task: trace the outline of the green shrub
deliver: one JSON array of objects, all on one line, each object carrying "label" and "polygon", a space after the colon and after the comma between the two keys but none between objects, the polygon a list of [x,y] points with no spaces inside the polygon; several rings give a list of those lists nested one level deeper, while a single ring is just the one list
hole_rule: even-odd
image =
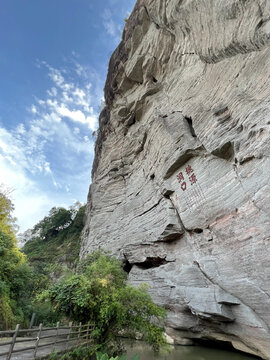
[{"label": "green shrub", "polygon": [[[41,299],[50,301],[56,312],[75,321],[80,321],[85,323],[89,321],[94,327],[91,335],[97,344],[102,345],[109,349],[116,343],[116,338],[122,330],[131,337],[135,338],[137,332],[141,333],[144,340],[151,344],[157,350],[165,343],[163,335],[163,329],[161,325],[165,315],[165,310],[153,303],[150,296],[147,292],[146,287],[135,288],[127,285],[126,280],[127,276],[118,260],[100,252],[92,255],[80,266],[80,273],[61,280],[52,286],[42,294]],[[115,353],[114,348],[109,353]]]},{"label": "green shrub", "polygon": [[13,206],[11,202],[2,191],[0,187],[0,329],[12,328],[18,322],[25,326],[28,323],[31,311],[31,302],[30,300],[33,288],[33,272],[27,262],[25,257],[18,248],[15,233],[15,229],[14,220],[11,215],[13,210]]},{"label": "green shrub", "polygon": [[[119,356],[114,357],[110,357],[107,353],[97,352],[96,355],[96,360],[128,360],[126,355],[124,354],[119,357]],[[136,354],[129,360],[139,360],[140,358],[138,354]]]},{"label": "green shrub", "polygon": [[[112,357],[111,357],[106,353],[99,351],[96,352],[96,347],[81,347],[83,346],[76,348],[62,355],[57,353],[58,352],[53,351],[49,358],[49,360],[128,360],[128,359],[126,355],[125,354],[120,356]],[[136,354],[130,360],[139,360],[140,356]]]},{"label": "green shrub", "polygon": [[71,209],[67,210],[63,208],[52,208],[49,214],[34,227],[32,239],[26,242],[22,250],[26,255],[34,268],[36,273],[48,276],[54,279],[59,278],[65,273],[67,268],[74,269],[76,266],[79,259],[79,254],[81,241],[80,237],[83,226],[83,219],[85,210],[85,206],[83,206],[77,211]]}]

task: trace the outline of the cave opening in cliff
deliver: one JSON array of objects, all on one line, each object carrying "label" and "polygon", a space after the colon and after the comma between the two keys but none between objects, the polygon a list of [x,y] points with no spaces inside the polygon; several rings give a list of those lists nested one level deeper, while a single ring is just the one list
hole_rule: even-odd
[{"label": "cave opening in cliff", "polygon": [[123,263],[123,270],[128,273],[130,273],[131,270],[133,265],[127,260],[126,259]]},{"label": "cave opening in cliff", "polygon": [[[227,341],[219,341],[214,339],[200,338],[201,339],[197,338],[192,340],[194,341],[194,345],[201,346],[209,348],[224,350],[227,350],[235,352],[244,353],[234,348],[231,342]],[[254,359],[258,359],[258,357],[254,357]]]},{"label": "cave opening in cliff", "polygon": [[139,268],[144,269],[148,269],[156,267],[158,267],[167,263],[168,263],[164,258],[158,257],[147,257],[145,260],[145,261],[138,263],[134,264],[137,265]]}]

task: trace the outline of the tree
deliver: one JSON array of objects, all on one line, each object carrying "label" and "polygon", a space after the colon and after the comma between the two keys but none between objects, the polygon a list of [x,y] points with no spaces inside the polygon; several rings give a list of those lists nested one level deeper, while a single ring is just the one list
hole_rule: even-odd
[{"label": "tree", "polygon": [[17,241],[15,235],[14,217],[12,217],[13,205],[11,201],[0,188],[0,328],[6,328],[12,326],[17,321],[23,323],[26,321],[29,316],[30,308],[30,297],[32,282],[32,271],[28,264],[27,264],[25,256],[21,253],[17,246]]},{"label": "tree", "polygon": [[153,303],[150,296],[147,292],[145,287],[135,288],[126,284],[127,275],[124,271],[121,263],[117,260],[103,253],[99,252],[93,254],[78,267],[78,273],[60,281],[52,286],[42,294],[42,298],[50,301],[54,307],[55,311],[75,321],[89,322],[94,325],[92,336],[98,344],[105,344],[106,346],[116,340],[117,335],[122,331],[134,338],[138,332],[142,334],[143,338],[150,343],[157,349],[164,343],[163,333],[163,329],[160,325],[165,316],[165,310]]},{"label": "tree", "polygon": [[14,206],[10,199],[9,198],[10,193],[12,192],[11,190],[6,188],[1,184],[0,185],[0,226],[2,230],[5,230],[5,232],[10,234],[15,233],[16,229],[17,229],[16,224],[16,220],[17,219],[12,216],[12,212],[14,211]]},{"label": "tree", "polygon": [[76,203],[67,210],[62,208],[53,208],[48,216],[47,216],[37,224],[34,228],[27,231],[30,235],[22,250],[27,256],[31,264],[35,269],[36,273],[42,275],[46,275],[50,278],[55,280],[64,274],[66,270],[75,268],[79,260],[79,256],[81,240],[80,237],[84,224],[83,219],[84,221],[85,206],[81,206],[81,203]]},{"label": "tree", "polygon": [[48,216],[47,216],[36,225],[33,230],[35,232],[39,232],[40,236],[40,238],[46,241],[50,238],[56,236],[60,230],[62,230],[67,227],[72,223],[73,210],[68,210],[62,207],[53,207],[50,211]]}]

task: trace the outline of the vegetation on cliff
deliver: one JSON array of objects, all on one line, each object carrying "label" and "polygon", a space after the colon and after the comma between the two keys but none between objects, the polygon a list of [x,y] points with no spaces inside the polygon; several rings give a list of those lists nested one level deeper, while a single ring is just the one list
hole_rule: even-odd
[{"label": "vegetation on cliff", "polygon": [[36,295],[50,286],[51,282],[55,280],[66,272],[68,272],[68,268],[75,268],[79,258],[80,242],[80,235],[83,225],[84,207],[72,207],[68,210],[61,208],[53,208],[48,215],[36,225],[32,231],[33,236],[25,245],[22,251],[19,250],[16,237],[16,220],[12,215],[14,207],[9,197],[9,191],[1,187],[0,190],[0,329],[5,329],[12,328],[17,322],[24,326],[28,326],[32,313],[36,312],[36,320],[45,322],[46,325],[58,321],[58,316],[52,310],[51,306],[47,303],[41,303],[36,300]]},{"label": "vegetation on cliff", "polygon": [[36,299],[36,296],[63,276],[68,276],[76,267],[79,260],[80,242],[80,235],[83,228],[83,221],[85,206],[80,206],[80,203],[67,209],[60,207],[54,207],[50,210],[49,214],[36,224],[30,231],[30,238],[25,244],[22,251],[27,257],[30,264],[33,269],[35,276],[35,295],[32,302],[32,310],[36,315],[36,324],[41,322],[47,325],[55,324],[59,319],[58,314],[54,312],[51,305],[47,302],[41,302]]},{"label": "vegetation on cliff", "polygon": [[0,329],[8,328],[12,326],[17,322],[24,324],[28,322],[31,310],[30,298],[33,291],[33,271],[26,261],[26,257],[19,251],[15,234],[16,231],[15,220],[12,216],[13,206],[12,201],[8,198],[8,194],[2,187],[0,190]]},{"label": "vegetation on cliff", "polygon": [[60,315],[79,322],[90,321],[94,328],[91,334],[93,340],[100,346],[105,346],[107,350],[111,345],[115,345],[117,336],[120,334],[134,338],[139,334],[146,341],[151,344],[157,349],[164,344],[163,332],[164,330],[160,325],[165,316],[165,310],[153,303],[145,287],[136,288],[132,287],[127,284],[127,275],[121,262],[114,258],[101,252],[96,252],[89,256],[79,265],[77,273],[65,278],[54,284],[40,296],[42,300],[49,300],[53,306],[54,310]]},{"label": "vegetation on cliff", "polygon": [[50,211],[48,215],[32,228],[32,236],[30,240],[26,242],[22,250],[27,255],[28,259],[37,272],[44,275],[55,278],[60,277],[63,273],[69,269],[74,269],[78,263],[80,247],[80,235],[83,228],[83,219],[85,210],[85,206],[74,206],[67,209],[60,207],[59,208],[53,207]]},{"label": "vegetation on cliff", "polygon": [[[79,263],[80,234],[83,227],[84,207],[67,209],[61,208],[52,208],[49,214],[35,226],[31,232],[33,236],[25,245],[22,253],[17,246],[15,220],[12,216],[13,207],[12,203],[4,193],[0,191],[0,329],[6,329],[12,327],[16,322],[28,327],[31,314],[36,311],[37,321],[49,325],[59,320],[64,321],[89,322],[94,326],[91,335],[95,350],[108,351],[109,355],[119,351],[119,334],[134,338],[139,335],[156,349],[164,344],[163,329],[161,325],[165,316],[165,310],[153,303],[145,287],[135,288],[127,285],[127,274],[124,270],[121,262],[101,251],[93,253]],[[27,256],[31,265],[27,261]]]}]

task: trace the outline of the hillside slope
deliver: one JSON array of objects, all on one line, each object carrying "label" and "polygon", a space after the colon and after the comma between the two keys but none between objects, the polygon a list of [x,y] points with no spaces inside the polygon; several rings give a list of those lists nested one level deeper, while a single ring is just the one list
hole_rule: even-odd
[{"label": "hillside slope", "polygon": [[79,259],[79,255],[81,242],[81,232],[84,225],[83,221],[85,209],[83,205],[78,211],[73,219],[71,219],[70,211],[62,208],[53,208],[50,215],[39,222],[32,231],[33,235],[31,239],[27,241],[21,251],[26,254],[29,262],[35,269],[37,273],[48,275],[53,278],[57,278],[70,269],[74,269]]}]

